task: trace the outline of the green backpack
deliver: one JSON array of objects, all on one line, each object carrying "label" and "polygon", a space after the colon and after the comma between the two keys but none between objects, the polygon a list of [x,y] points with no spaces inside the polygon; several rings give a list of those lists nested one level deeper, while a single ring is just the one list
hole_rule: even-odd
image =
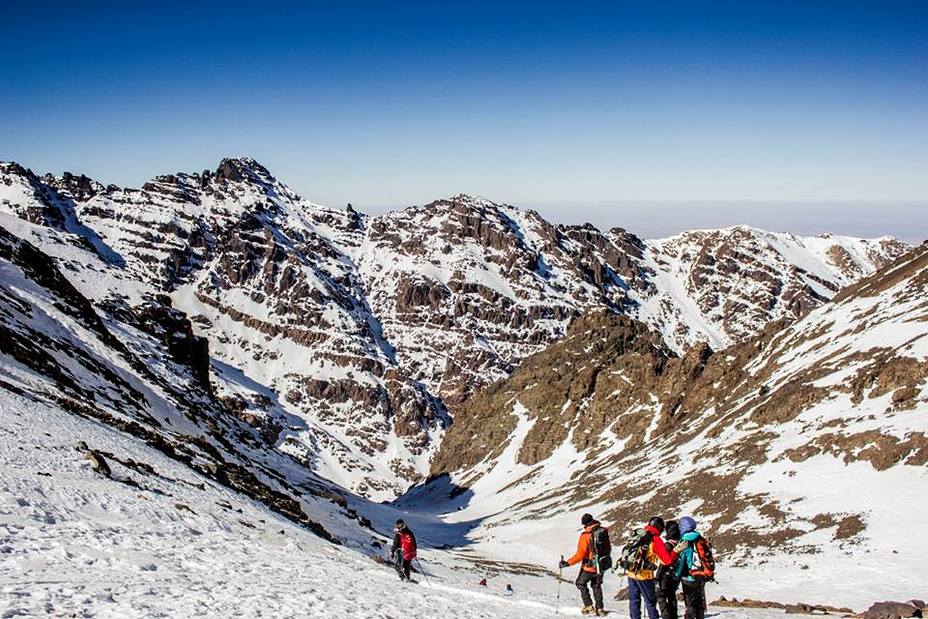
[{"label": "green backpack", "polygon": [[657,565],[647,561],[647,551],[652,539],[652,535],[643,528],[629,528],[623,538],[624,544],[620,554],[617,566],[628,572],[635,572],[647,569],[657,569]]}]

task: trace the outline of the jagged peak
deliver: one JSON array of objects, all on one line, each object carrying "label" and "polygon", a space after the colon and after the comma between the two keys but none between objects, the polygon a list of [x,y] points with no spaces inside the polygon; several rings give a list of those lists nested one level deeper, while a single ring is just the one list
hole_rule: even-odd
[{"label": "jagged peak", "polygon": [[255,159],[247,156],[242,156],[238,157],[226,157],[221,160],[214,173],[216,177],[237,182],[247,180],[259,180],[263,182],[276,182],[276,180],[269,170]]},{"label": "jagged peak", "polygon": [[14,161],[0,161],[0,173],[25,177],[35,179],[36,177],[32,170]]}]

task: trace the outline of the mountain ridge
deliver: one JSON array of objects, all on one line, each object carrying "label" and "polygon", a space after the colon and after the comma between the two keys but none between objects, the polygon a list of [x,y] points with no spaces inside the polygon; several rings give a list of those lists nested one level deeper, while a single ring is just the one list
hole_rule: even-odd
[{"label": "mountain ridge", "polygon": [[[618,227],[603,232],[591,225],[553,225],[537,213],[463,194],[379,216],[321,206],[301,198],[251,157],[224,158],[213,171],[159,175],[138,189],[105,186],[82,175],[37,176],[17,164],[0,164],[0,209],[36,225],[55,228],[91,245],[115,267],[106,285],[134,299],[134,280],[146,291],[169,294],[173,306],[189,315],[195,334],[209,340],[216,389],[241,415],[266,426],[284,428],[275,438],[278,447],[352,490],[372,497],[391,498],[424,476],[456,407],[464,405],[474,392],[510,374],[524,359],[562,337],[571,322],[586,312],[601,309],[638,318],[657,330],[677,355],[701,340],[717,349],[758,332],[770,319],[797,317],[817,306],[841,287],[907,248],[893,240],[810,239],[742,227],[648,242]],[[109,293],[90,290],[93,277],[72,263],[69,275],[89,282],[84,291],[102,304]],[[263,389],[251,392],[224,379],[231,371],[243,373]],[[286,419],[293,413],[310,423],[306,430],[289,431]],[[827,248],[834,248],[845,260],[828,262]],[[725,288],[734,277],[741,282],[735,290]],[[263,388],[276,394],[269,402]]]}]

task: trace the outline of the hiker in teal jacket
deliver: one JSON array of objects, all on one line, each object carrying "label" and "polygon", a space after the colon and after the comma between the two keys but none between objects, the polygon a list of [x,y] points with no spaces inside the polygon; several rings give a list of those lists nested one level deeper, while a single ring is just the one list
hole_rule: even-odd
[{"label": "hiker in teal jacket", "polygon": [[711,548],[701,535],[696,529],[696,522],[692,517],[687,516],[680,519],[679,524],[682,539],[675,549],[681,557],[675,566],[677,578],[681,581],[685,605],[685,619],[704,619],[706,607],[705,594],[705,582],[714,576],[714,561],[711,554]]}]

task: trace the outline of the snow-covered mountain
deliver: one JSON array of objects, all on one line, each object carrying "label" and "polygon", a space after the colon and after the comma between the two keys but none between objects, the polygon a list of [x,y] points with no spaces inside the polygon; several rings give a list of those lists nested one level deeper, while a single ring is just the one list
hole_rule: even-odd
[{"label": "snow-covered mountain", "polygon": [[[21,233],[54,257],[64,242],[91,251],[109,268],[106,282],[87,274],[88,267],[66,256],[58,265],[105,314],[161,293],[191,320],[194,332],[209,341],[211,385],[219,398],[272,444],[325,477],[372,499],[392,498],[424,475],[452,412],[475,391],[507,376],[524,359],[564,335],[568,324],[584,312],[600,309],[636,317],[657,330],[677,353],[698,340],[719,348],[758,333],[770,319],[799,316],[822,303],[839,288],[899,255],[907,246],[892,239],[805,238],[744,228],[690,233],[659,241],[644,241],[618,227],[604,233],[591,226],[552,225],[536,213],[463,195],[377,217],[321,206],[302,199],[251,158],[224,159],[215,171],[159,176],[135,190],[103,185],[82,175],[38,176],[16,164],[0,164],[0,210],[34,225]],[[52,242],[39,229],[63,233]]]},{"label": "snow-covered mountain", "polygon": [[[267,546],[333,565],[336,579],[366,569],[398,514],[413,523],[458,617],[476,603],[487,617],[550,615],[552,590],[541,569],[570,546],[578,510],[594,511],[619,527],[658,512],[692,511],[707,523],[723,556],[720,594],[860,605],[896,593],[853,572],[844,557],[854,551],[902,566],[906,574],[892,584],[911,588],[918,545],[892,545],[895,511],[922,512],[925,476],[926,252],[887,238],[805,237],[738,227],[646,241],[624,230],[550,224],[537,213],[464,195],[376,217],[314,204],[298,196],[252,159],[224,159],[215,171],[159,176],[136,190],[104,185],[82,175],[38,176],[18,164],[0,164],[0,429],[4,576],[26,583],[28,572],[86,574],[87,610],[133,612],[218,613],[188,597],[167,605],[137,598],[147,572],[161,570],[204,589],[225,587],[206,572],[231,570],[238,590],[265,590],[245,605],[257,612],[275,582],[266,570],[300,574],[300,557],[271,560]],[[517,605],[465,590],[473,572],[511,577],[531,593]],[[372,613],[383,600],[379,584],[353,598],[312,579],[323,591],[308,609],[348,613],[353,600]],[[73,592],[48,590],[38,605],[78,612]],[[813,560],[843,588],[810,587],[803,566]],[[787,576],[759,589],[754,581],[760,565],[792,566]],[[140,574],[124,589],[103,586],[130,567]],[[431,472],[435,477],[388,506],[372,502],[395,497]],[[395,607],[431,613],[437,605],[417,599]],[[205,547],[229,555],[218,562],[197,562]],[[279,612],[302,612],[288,600],[275,599]]]},{"label": "snow-covered mountain", "polygon": [[[524,361],[511,377],[476,395],[460,409],[433,463],[434,481],[403,498],[404,504],[445,512],[449,520],[481,523],[472,535],[478,550],[516,559],[536,557],[544,545],[554,557],[563,531],[575,525],[576,513],[591,511],[619,529],[646,521],[652,514],[694,514],[717,546],[720,561],[719,586],[725,594],[756,599],[834,601],[858,607],[876,599],[916,597],[924,583],[920,570],[928,528],[923,520],[905,516],[928,508],[928,246],[923,245],[871,276],[842,290],[834,299],[794,323],[774,322],[758,335],[719,352],[698,344],[679,357],[666,347],[658,332],[631,318],[600,312],[587,314],[571,324],[566,338]],[[867,575],[878,566],[892,566],[894,578],[884,583]],[[767,569],[777,570],[775,579],[758,576]]]}]

